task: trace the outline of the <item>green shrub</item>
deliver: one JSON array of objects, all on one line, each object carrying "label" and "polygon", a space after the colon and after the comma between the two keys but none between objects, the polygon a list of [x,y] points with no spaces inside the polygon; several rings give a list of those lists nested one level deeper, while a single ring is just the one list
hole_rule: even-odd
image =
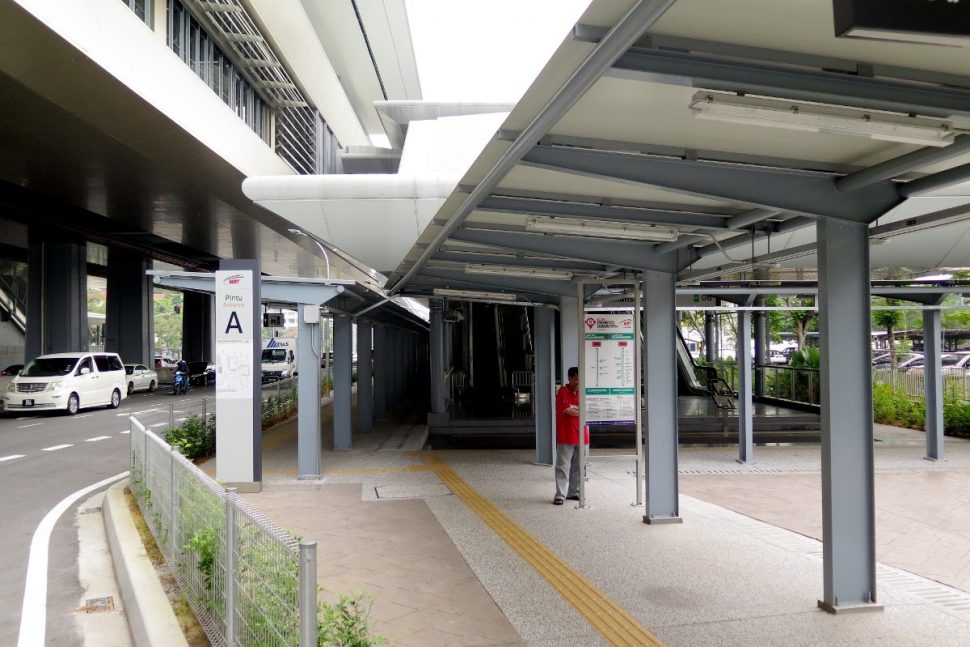
[{"label": "green shrub", "polygon": [[925,421],[925,407],[922,399],[914,399],[907,396],[900,386],[895,389],[889,384],[873,384],[873,414],[875,422],[923,430]]},{"label": "green shrub", "polygon": [[296,412],[298,404],[298,397],[296,389],[282,392],[266,399],[262,405],[262,418],[261,425],[264,430],[290,418]]},{"label": "green shrub", "polygon": [[190,460],[197,461],[214,455],[216,447],[216,425],[214,416],[209,416],[207,420],[197,415],[192,415],[184,421],[182,425],[165,431],[165,441],[171,445],[179,447],[183,455]]},{"label": "green shrub", "polygon": [[318,632],[318,647],[369,647],[387,642],[385,637],[371,634],[374,625],[369,616],[373,600],[369,594],[357,592],[351,595],[341,595],[335,604],[330,604],[323,602],[319,605],[322,616]]}]

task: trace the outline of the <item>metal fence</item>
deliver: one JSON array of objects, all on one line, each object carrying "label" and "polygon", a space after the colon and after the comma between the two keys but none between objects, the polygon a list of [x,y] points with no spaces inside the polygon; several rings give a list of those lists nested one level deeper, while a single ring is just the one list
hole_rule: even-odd
[{"label": "metal fence", "polygon": [[[913,399],[925,397],[925,373],[924,369],[916,370],[905,370],[886,368],[874,368],[873,373],[873,383],[890,384],[894,389],[898,389]],[[945,398],[955,400],[970,401],[970,371],[962,371],[955,373],[943,373],[943,392]]]},{"label": "metal fence", "polygon": [[819,369],[808,367],[800,367],[772,364],[755,366],[755,371],[761,375],[764,396],[787,402],[815,405],[820,405],[820,374]]},{"label": "metal fence", "polygon": [[316,542],[298,541],[240,498],[232,488],[223,488],[145,426],[138,418],[132,416],[130,442],[131,490],[170,570],[213,645],[222,646],[308,647],[317,644]]}]

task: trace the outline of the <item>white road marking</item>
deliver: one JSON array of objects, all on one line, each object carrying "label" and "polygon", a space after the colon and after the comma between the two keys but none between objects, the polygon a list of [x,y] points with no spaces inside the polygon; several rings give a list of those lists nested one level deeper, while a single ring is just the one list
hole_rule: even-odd
[{"label": "white road marking", "polygon": [[181,417],[176,419],[176,422],[181,422],[187,420],[187,418],[185,417]]},{"label": "white road marking", "polygon": [[28,563],[18,643],[18,647],[43,647],[45,643],[48,566],[50,535],[59,517],[76,501],[87,494],[128,476],[127,471],[89,486],[68,496],[47,513],[35,531],[32,538]]},{"label": "white road marking", "polygon": [[0,457],[0,462],[17,459],[20,458],[25,457],[25,455],[8,455],[10,456]]},{"label": "white road marking", "polygon": [[99,436],[86,439],[85,443],[86,442],[95,442],[106,439],[110,438],[110,436]]},{"label": "white road marking", "polygon": [[27,428],[41,425],[44,423],[32,423],[34,424],[30,424],[16,427],[19,429]]},{"label": "white road marking", "polygon": [[163,426],[165,426],[169,424],[166,422],[160,422],[162,423],[158,423],[150,425],[149,424],[149,428],[153,428]]},{"label": "white road marking", "polygon": [[55,451],[73,446],[73,444],[61,444],[63,445],[58,445],[46,448],[43,448],[42,451]]},{"label": "white road marking", "polygon": [[83,414],[75,416],[75,420],[84,418],[89,417],[93,414],[87,413],[89,414]]},{"label": "white road marking", "polygon": [[128,416],[135,416],[150,413],[156,412],[162,410],[159,408],[153,408],[145,410],[131,412],[121,413],[116,414],[117,417]]},{"label": "white road marking", "polygon": [[120,434],[130,434],[130,430],[123,430],[125,431],[121,431]]}]

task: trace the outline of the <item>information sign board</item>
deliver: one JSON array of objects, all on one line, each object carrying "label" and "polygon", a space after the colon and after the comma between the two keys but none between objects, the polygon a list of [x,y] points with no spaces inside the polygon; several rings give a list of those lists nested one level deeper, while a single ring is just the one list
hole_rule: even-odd
[{"label": "information sign board", "polygon": [[587,314],[584,318],[584,359],[585,373],[582,385],[585,397],[585,420],[587,424],[635,424],[638,382],[636,370],[635,316],[631,314]]}]

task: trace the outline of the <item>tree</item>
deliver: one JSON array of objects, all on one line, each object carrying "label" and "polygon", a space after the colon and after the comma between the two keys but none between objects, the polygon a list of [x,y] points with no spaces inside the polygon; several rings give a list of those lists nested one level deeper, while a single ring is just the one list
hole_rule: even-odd
[{"label": "tree", "polygon": [[181,350],[182,344],[182,317],[181,312],[183,301],[183,294],[176,292],[166,292],[162,297],[154,300],[154,320],[156,349]]},{"label": "tree", "polygon": [[[902,319],[900,311],[896,310],[878,310],[873,312],[872,319],[874,325],[878,327],[886,330],[889,347],[891,369],[895,370],[897,363],[895,348],[894,332],[899,325]],[[895,305],[895,303],[890,303],[886,300],[887,305]]]},{"label": "tree", "polygon": [[786,307],[804,307],[804,310],[792,310],[787,312],[787,317],[790,324],[796,335],[796,346],[799,351],[804,349],[806,340],[807,332],[814,327],[817,316],[816,312],[814,311],[815,301],[814,297],[805,298],[796,296],[785,296],[783,300]]}]

